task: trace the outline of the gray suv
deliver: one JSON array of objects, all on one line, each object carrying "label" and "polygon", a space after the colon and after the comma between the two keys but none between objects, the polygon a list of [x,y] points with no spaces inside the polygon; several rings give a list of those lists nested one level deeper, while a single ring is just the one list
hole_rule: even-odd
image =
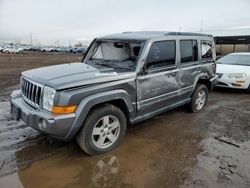
[{"label": "gray suv", "polygon": [[100,154],[111,151],[120,144],[125,134],[127,125],[139,122],[171,109],[184,105],[192,112],[200,112],[206,104],[209,91],[211,91],[217,79],[215,72],[215,46],[213,37],[205,34],[168,32],[126,32],[94,39],[85,54],[82,62],[45,67],[23,72],[21,76],[20,90],[14,91],[11,95],[11,114],[17,120],[21,119],[28,125],[37,130],[48,134],[60,140],[68,141],[76,137],[79,145],[84,151],[91,155]]}]

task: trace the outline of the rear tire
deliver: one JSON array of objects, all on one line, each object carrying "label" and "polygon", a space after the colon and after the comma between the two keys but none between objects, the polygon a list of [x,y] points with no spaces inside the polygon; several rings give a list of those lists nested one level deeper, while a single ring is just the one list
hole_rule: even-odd
[{"label": "rear tire", "polygon": [[206,106],[208,98],[208,89],[206,85],[202,84],[198,84],[196,87],[196,88],[192,96],[191,101],[187,106],[187,110],[190,112],[194,113],[202,111],[205,106]]},{"label": "rear tire", "polygon": [[78,144],[81,148],[83,150],[90,155],[94,155],[106,153],[116,148],[120,144],[123,139],[125,135],[127,124],[126,118],[123,112],[117,107],[110,104],[106,104],[93,109],[90,112],[85,121],[80,131],[77,136],[77,140]]}]

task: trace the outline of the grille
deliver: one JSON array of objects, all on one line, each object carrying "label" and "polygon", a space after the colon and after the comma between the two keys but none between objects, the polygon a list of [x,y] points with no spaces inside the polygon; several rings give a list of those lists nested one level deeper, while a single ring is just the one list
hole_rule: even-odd
[{"label": "grille", "polygon": [[28,80],[27,79],[22,77],[21,82],[21,88],[22,94],[25,100],[25,101],[34,106],[40,107],[41,97],[42,89],[42,85],[38,84]]}]

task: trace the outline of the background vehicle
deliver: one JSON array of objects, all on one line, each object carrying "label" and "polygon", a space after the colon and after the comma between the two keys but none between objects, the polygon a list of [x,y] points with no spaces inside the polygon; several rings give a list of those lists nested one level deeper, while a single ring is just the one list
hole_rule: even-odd
[{"label": "background vehicle", "polygon": [[11,113],[17,120],[21,119],[33,128],[46,133],[61,140],[69,140],[77,136],[78,145],[86,152],[91,155],[104,153],[112,150],[120,144],[125,134],[127,125],[139,122],[171,109],[184,105],[192,112],[200,112],[207,103],[208,93],[213,87],[216,81],[215,68],[215,47],[213,37],[209,35],[190,33],[162,32],[127,32],[120,34],[115,34],[95,39],[87,51],[82,62],[41,68],[23,72],[21,80],[21,90],[15,91],[11,96]]},{"label": "background vehicle", "polygon": [[86,48],[80,47],[76,48],[74,48],[70,49],[70,52],[75,53],[82,53],[82,54],[86,52]]},{"label": "background vehicle", "polygon": [[250,53],[245,52],[247,53],[233,53],[225,56],[221,58],[217,61],[217,74],[219,78],[218,82],[216,86],[221,87],[233,88],[240,89],[247,89],[249,93],[250,91]]},{"label": "background vehicle", "polygon": [[45,52],[53,52],[55,49],[52,47],[44,47],[40,49],[42,50],[40,51]]},{"label": "background vehicle", "polygon": [[4,48],[5,47],[0,46],[0,52],[2,52]]},{"label": "background vehicle", "polygon": [[5,46],[3,50],[2,51],[2,52],[7,53],[18,53],[22,52],[22,49],[19,48],[14,46]]}]

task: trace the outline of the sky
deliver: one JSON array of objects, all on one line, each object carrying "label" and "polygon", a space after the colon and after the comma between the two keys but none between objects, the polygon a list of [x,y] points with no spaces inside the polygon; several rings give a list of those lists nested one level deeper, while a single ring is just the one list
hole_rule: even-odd
[{"label": "sky", "polygon": [[30,35],[32,35],[32,44],[55,45],[53,44],[66,45],[73,44],[79,41],[84,43],[90,41],[96,37],[112,33],[127,31],[137,31],[141,30],[154,31],[198,31],[223,30],[225,29],[230,30],[250,28],[250,0],[169,0],[102,0],[29,0],[0,0],[0,42],[15,41],[30,43]]}]

